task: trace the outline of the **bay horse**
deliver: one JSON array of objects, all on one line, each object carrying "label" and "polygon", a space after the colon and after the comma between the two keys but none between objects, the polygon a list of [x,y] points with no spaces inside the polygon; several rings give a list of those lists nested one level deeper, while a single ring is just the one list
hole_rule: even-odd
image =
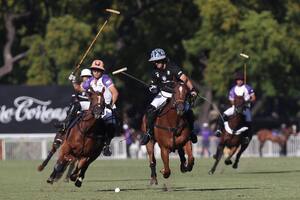
[{"label": "bay horse", "polygon": [[100,155],[102,150],[104,146],[105,137],[104,122],[100,118],[103,113],[104,109],[104,99],[103,95],[104,91],[103,89],[102,92],[94,92],[91,87],[89,93],[88,91],[91,104],[88,110],[84,112],[82,118],[71,128],[66,137],[60,149],[58,159],[50,176],[47,180],[47,183],[53,184],[53,182],[59,179],[70,162],[78,160],[76,167],[70,177],[70,180],[75,182],[75,186],[81,187],[86,171],[89,165]]},{"label": "bay horse", "polygon": [[[209,174],[213,174],[214,173],[219,162],[222,157],[223,153],[225,147],[227,147],[231,150],[229,155],[225,160],[225,164],[227,165],[231,165],[232,163],[231,159],[239,147],[240,147],[239,152],[237,153],[235,161],[232,167],[236,169],[238,166],[239,161],[240,157],[245,150],[248,146],[250,142],[243,142],[242,134],[245,134],[242,132],[248,131],[248,127],[245,127],[245,118],[243,113],[245,108],[245,104],[244,97],[242,96],[236,96],[234,100],[234,104],[235,108],[234,113],[233,115],[229,117],[228,122],[224,123],[224,127],[222,129],[222,133],[220,137],[220,141],[217,147],[217,150],[215,155],[213,156],[215,160],[215,162],[212,168],[210,169]],[[252,135],[250,139],[251,141],[252,137]]]},{"label": "bay horse", "polygon": [[289,138],[293,133],[293,129],[290,125],[289,127],[284,128],[281,130],[281,134],[274,135],[272,132],[272,130],[266,129],[262,129],[257,132],[257,136],[259,143],[259,154],[261,158],[263,156],[262,151],[264,145],[266,141],[270,140],[271,141],[274,143],[278,143],[281,149],[280,154],[281,155],[286,155],[287,153],[287,142]]},{"label": "bay horse", "polygon": [[[160,171],[165,179],[170,176],[171,172],[169,165],[169,154],[177,149],[179,154],[181,163],[180,168],[183,173],[188,171],[192,171],[194,163],[194,159],[192,151],[192,146],[191,141],[189,141],[190,132],[187,119],[185,116],[185,106],[189,90],[185,84],[181,82],[174,82],[174,89],[172,98],[167,103],[162,109],[159,113],[155,121],[154,126],[154,138],[147,143],[146,147],[149,159],[151,171],[151,175],[150,184],[158,184],[157,180],[156,167],[156,159],[154,155],[154,146],[156,142],[157,142],[161,150],[161,156],[163,163],[164,167]],[[146,118],[144,114],[142,125],[142,131],[146,133]],[[187,154],[188,158],[188,162],[186,162],[185,153]]]}]

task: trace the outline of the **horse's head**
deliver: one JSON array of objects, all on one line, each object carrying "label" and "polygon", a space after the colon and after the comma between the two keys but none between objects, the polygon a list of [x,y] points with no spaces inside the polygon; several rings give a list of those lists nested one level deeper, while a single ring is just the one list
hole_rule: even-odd
[{"label": "horse's head", "polygon": [[173,96],[172,102],[173,100],[173,105],[176,109],[178,115],[182,115],[184,113],[185,107],[185,102],[188,95],[189,90],[186,85],[182,82],[177,82],[175,84]]},{"label": "horse's head", "polygon": [[235,112],[238,114],[242,114],[244,110],[246,105],[245,102],[245,101],[243,96],[235,96],[234,100]]},{"label": "horse's head", "polygon": [[104,97],[103,93],[104,95],[105,88],[103,88],[101,92],[95,92],[92,87],[90,87],[88,92],[91,104],[90,105],[89,109],[95,118],[95,119],[99,119],[103,113],[105,106]]}]

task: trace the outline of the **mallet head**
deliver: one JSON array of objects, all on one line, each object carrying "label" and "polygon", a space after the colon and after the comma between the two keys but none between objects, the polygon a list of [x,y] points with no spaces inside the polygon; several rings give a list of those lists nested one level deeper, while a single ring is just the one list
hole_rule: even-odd
[{"label": "mallet head", "polygon": [[249,56],[247,54],[241,53],[239,55],[244,58],[249,59]]},{"label": "mallet head", "polygon": [[127,70],[127,67],[125,67],[120,69],[119,69],[112,72],[113,75],[123,72]]},{"label": "mallet head", "polygon": [[106,8],[108,9],[105,9],[106,11],[111,13],[119,15],[120,13],[121,12],[113,9]]}]

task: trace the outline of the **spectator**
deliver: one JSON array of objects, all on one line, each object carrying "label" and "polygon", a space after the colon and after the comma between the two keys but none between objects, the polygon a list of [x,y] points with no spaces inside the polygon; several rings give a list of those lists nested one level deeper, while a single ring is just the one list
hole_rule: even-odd
[{"label": "spectator", "polygon": [[209,157],[210,157],[210,153],[209,149],[210,145],[210,136],[212,136],[212,132],[209,127],[208,124],[209,123],[203,123],[201,130],[202,140],[202,147],[201,154],[202,158],[205,154],[205,151],[208,156]]},{"label": "spectator", "polygon": [[133,141],[132,142],[133,137],[132,139],[132,134],[131,130],[128,125],[129,124],[124,123],[123,126],[124,136],[126,140],[126,150],[127,158],[131,158],[130,149],[130,147]]}]

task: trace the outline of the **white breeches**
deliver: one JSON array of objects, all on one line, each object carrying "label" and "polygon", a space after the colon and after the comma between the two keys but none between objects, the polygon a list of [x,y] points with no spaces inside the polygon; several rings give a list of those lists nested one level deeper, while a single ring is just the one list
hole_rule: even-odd
[{"label": "white breeches", "polygon": [[157,94],[157,95],[153,100],[151,103],[152,107],[153,106],[157,109],[161,107],[167,100],[167,99],[172,97],[172,94],[170,93],[166,93],[168,92],[161,91],[161,92]]},{"label": "white breeches", "polygon": [[81,111],[85,111],[89,109],[90,103],[89,101],[80,101],[81,109]]},{"label": "white breeches", "polygon": [[[245,117],[246,122],[250,122],[252,121],[252,117],[251,112],[249,108],[246,108],[244,112],[242,113],[246,116]],[[225,111],[224,110],[224,114],[227,116],[230,116],[234,114],[234,110],[235,108],[236,107],[232,106]]]},{"label": "white breeches", "polygon": [[105,124],[116,124],[116,120],[114,115],[113,117],[113,113],[112,110],[105,107],[103,115],[101,117],[104,121]]}]

